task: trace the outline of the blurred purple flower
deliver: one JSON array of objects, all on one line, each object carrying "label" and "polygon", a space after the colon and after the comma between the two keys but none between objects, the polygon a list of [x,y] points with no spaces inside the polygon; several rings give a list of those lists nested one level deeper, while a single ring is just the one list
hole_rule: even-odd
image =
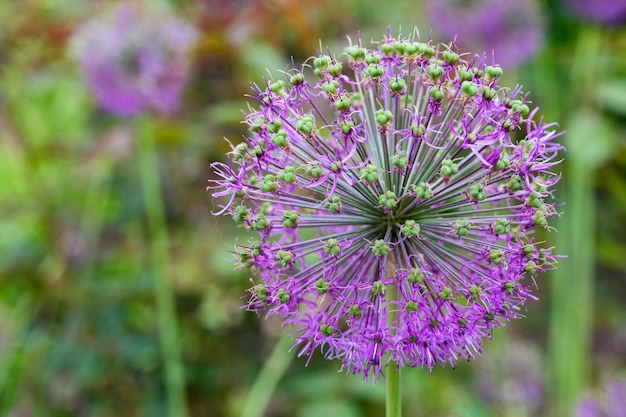
[{"label": "blurred purple flower", "polygon": [[575,13],[584,18],[601,23],[608,24],[620,24],[626,22],[626,0],[569,0],[569,4]]},{"label": "blurred purple flower", "polygon": [[541,50],[544,39],[544,28],[543,21],[535,4],[532,0],[425,0],[425,13],[437,36],[442,41],[456,39],[457,46],[472,51],[486,53],[489,63],[492,59],[504,68],[514,69],[530,59]]},{"label": "blurred purple flower", "polygon": [[180,19],[136,5],[121,3],[108,13],[87,22],[80,26],[73,37],[72,46],[78,58],[88,86],[101,106],[112,113],[122,116],[133,116],[145,111],[152,110],[169,114],[178,108],[181,92],[187,80],[190,66],[189,51],[198,36],[195,29]]},{"label": "blurred purple flower", "polygon": [[478,363],[477,378],[481,396],[488,402],[496,405],[518,409],[522,408],[530,415],[538,415],[544,403],[545,387],[543,366],[540,353],[531,345],[520,340],[514,340],[507,344],[507,348],[490,352],[489,356],[481,359]]},{"label": "blurred purple flower", "polygon": [[[519,87],[512,90],[499,86],[501,67],[485,65],[484,57],[461,58],[452,47],[422,43],[416,35],[394,38],[390,32],[387,38],[369,48],[351,44],[345,51],[343,64],[332,54],[323,54],[286,74],[287,81],[273,80],[253,90],[258,109],[250,109],[245,118],[251,133],[228,154],[228,163],[212,163],[217,179],[211,181],[213,196],[227,199],[217,214],[227,214],[244,227],[258,233],[259,239],[236,246],[237,262],[259,277],[250,291],[247,309],[283,317],[286,324],[292,325],[299,354],[310,357],[319,349],[328,359],[340,359],[345,371],[378,377],[391,360],[400,366],[432,368],[439,363],[454,366],[459,358],[472,359],[481,352],[483,338],[491,338],[493,329],[521,316],[537,272],[551,268],[555,260],[549,249],[540,249],[532,234],[535,228],[548,228],[548,219],[558,214],[550,200],[559,176],[553,173],[561,146],[553,140],[560,135],[552,125],[536,119]],[[310,82],[304,72],[311,68],[318,81]]]},{"label": "blurred purple flower", "polygon": [[575,411],[575,417],[621,417],[626,416],[626,379],[620,378],[615,378],[608,381],[605,385],[605,392],[600,396],[586,396],[580,400]]}]

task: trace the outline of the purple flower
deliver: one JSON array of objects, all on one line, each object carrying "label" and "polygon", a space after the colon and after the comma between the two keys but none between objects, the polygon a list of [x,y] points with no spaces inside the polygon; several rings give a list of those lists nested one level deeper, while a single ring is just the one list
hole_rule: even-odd
[{"label": "purple flower", "polygon": [[189,67],[189,51],[197,36],[196,31],[183,21],[139,6],[126,3],[121,3],[108,13],[85,23],[78,29],[73,38],[73,46],[88,86],[98,102],[104,109],[121,116],[133,116],[145,111],[152,110],[169,114],[178,108],[180,95],[188,77]]},{"label": "purple flower", "polygon": [[425,5],[425,13],[436,34],[443,39],[453,39],[457,37],[457,46],[473,51],[486,52],[488,59],[493,59],[505,68],[515,68],[532,58],[542,47],[544,35],[543,22],[534,2],[529,0],[426,0]]},{"label": "purple flower", "polygon": [[378,377],[391,360],[400,366],[433,368],[437,363],[455,365],[459,358],[471,359],[480,353],[483,338],[491,338],[493,329],[521,316],[538,272],[551,268],[555,258],[532,237],[535,228],[549,228],[548,220],[558,214],[550,199],[559,176],[552,172],[561,146],[553,141],[561,134],[537,117],[519,88],[510,90],[500,86],[501,67],[485,65],[483,56],[458,56],[453,46],[423,44],[417,35],[393,38],[391,32],[383,41],[365,49],[360,43],[347,47],[342,57],[324,53],[285,74],[286,80],[271,80],[253,90],[257,107],[245,115],[250,134],[228,154],[228,162],[212,164],[216,177],[208,188],[225,202],[215,214],[227,214],[244,227],[258,233],[258,239],[236,246],[237,263],[250,269],[257,278],[249,293],[248,310],[278,315],[291,327],[299,355],[310,357],[318,349],[327,359],[339,359],[345,371]]},{"label": "purple flower", "polygon": [[544,369],[539,351],[532,345],[521,340],[512,340],[506,345],[506,349],[501,348],[490,352],[491,354],[477,362],[478,368],[476,375],[480,394],[486,402],[502,407],[508,407],[526,410],[528,415],[539,415],[544,402],[545,385],[544,380]]},{"label": "purple flower", "polygon": [[622,0],[569,0],[569,5],[577,15],[599,23],[610,24],[620,24],[626,22],[626,1]]},{"label": "purple flower", "polygon": [[626,379],[620,378],[615,378],[606,382],[605,387],[605,391],[602,396],[598,397],[590,396],[586,396],[580,400],[576,407],[575,414],[576,417],[621,417],[626,415]]}]

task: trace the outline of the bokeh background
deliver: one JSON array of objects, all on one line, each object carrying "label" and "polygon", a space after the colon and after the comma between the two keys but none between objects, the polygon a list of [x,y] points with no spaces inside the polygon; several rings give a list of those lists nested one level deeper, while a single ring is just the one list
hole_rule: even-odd
[{"label": "bokeh background", "polygon": [[[456,33],[461,49],[492,54],[505,70],[505,85],[522,84],[547,120],[557,121],[567,131],[560,196],[563,214],[543,238],[563,255],[557,271],[537,278],[539,300],[530,304],[526,317],[497,332],[479,359],[456,369],[407,370],[403,374],[405,416],[474,416],[626,417],[626,405],[617,401],[626,395],[626,35],[626,0],[408,0],[160,0],[114,2],[102,0],[0,0],[0,415],[20,417],[108,416],[203,417],[252,416],[341,417],[378,416],[384,414],[384,384],[372,387],[354,376],[337,373],[338,364],[315,357],[309,365],[289,351],[278,323],[241,310],[241,297],[251,285],[249,274],[235,270],[227,250],[246,235],[229,218],[210,215],[217,204],[205,190],[212,161],[225,159],[224,153],[246,133],[241,121],[251,83],[269,78],[266,68],[286,70],[319,51],[320,41],[339,56],[347,38],[380,39],[389,26],[409,30],[418,24],[422,36],[449,43]],[[159,10],[147,19],[158,26],[160,19],[171,15],[194,32],[188,49],[161,64],[174,66],[173,77],[184,89],[170,97],[172,106],[146,105],[125,113],[103,104],[89,79],[84,60],[105,58],[140,26],[138,17],[105,34],[100,47],[79,47],[89,32],[82,28],[118,7],[124,2],[142,11]],[[142,72],[122,52],[117,57],[128,71]],[[156,42],[154,38],[138,36],[137,50]]]}]

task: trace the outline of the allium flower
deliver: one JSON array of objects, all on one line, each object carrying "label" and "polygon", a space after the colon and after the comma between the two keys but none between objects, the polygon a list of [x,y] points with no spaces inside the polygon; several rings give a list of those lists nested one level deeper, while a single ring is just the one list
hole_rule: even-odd
[{"label": "allium flower", "polygon": [[541,360],[541,354],[534,346],[521,340],[513,340],[503,349],[499,349],[477,362],[478,367],[476,375],[478,388],[481,395],[486,402],[501,407],[510,407],[517,410],[522,409],[526,410],[528,415],[539,415],[544,402],[545,385],[544,380],[544,367]]},{"label": "allium flower", "polygon": [[570,7],[579,15],[593,21],[608,24],[617,24],[626,22],[626,1],[622,0],[569,0]]},{"label": "allium flower", "polygon": [[[493,329],[521,316],[525,301],[530,298],[534,275],[552,266],[555,258],[532,237],[534,228],[548,228],[548,220],[557,214],[550,190],[560,177],[551,172],[561,146],[553,141],[560,134],[535,117],[519,87],[511,90],[499,86],[501,67],[486,65],[484,57],[458,55],[453,46],[422,44],[416,35],[394,39],[390,32],[382,42],[365,49],[360,42],[346,48],[341,60],[333,54],[321,54],[302,67],[289,70],[285,80],[272,80],[253,90],[258,109],[251,109],[245,118],[251,133],[229,153],[228,163],[212,163],[217,178],[208,187],[226,202],[216,214],[228,214],[246,228],[258,232],[259,239],[236,247],[239,265],[250,268],[257,278],[249,293],[248,310],[281,316],[293,328],[299,355],[310,356],[318,349],[329,359],[339,359],[346,371],[377,377],[390,361],[409,367],[434,367],[437,363],[455,365],[459,358],[473,359],[481,350],[482,340],[491,337]],[[310,68],[317,80],[307,81]]]},{"label": "allium flower", "polygon": [[189,51],[197,36],[195,29],[179,19],[136,5],[121,3],[107,14],[87,22],[78,29],[73,38],[73,48],[78,58],[89,88],[104,109],[121,116],[133,116],[148,110],[169,113],[177,109],[181,92],[188,78],[189,66]]},{"label": "allium flower", "polygon": [[582,399],[577,406],[575,412],[575,417],[621,417],[626,415],[626,380],[621,378],[615,378],[607,382],[605,387],[606,391],[601,399],[589,396]]},{"label": "allium flower", "polygon": [[433,26],[435,33],[444,39],[453,39],[457,37],[457,46],[473,51],[486,52],[488,57],[495,56],[495,60],[504,68],[515,68],[531,58],[540,50],[543,43],[544,34],[541,16],[533,0],[426,0],[425,5],[425,12],[429,22]]}]

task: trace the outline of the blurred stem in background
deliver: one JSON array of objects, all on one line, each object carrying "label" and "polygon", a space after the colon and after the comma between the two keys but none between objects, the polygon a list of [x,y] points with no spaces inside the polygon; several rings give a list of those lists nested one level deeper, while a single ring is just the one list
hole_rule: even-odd
[{"label": "blurred stem in background", "polygon": [[12,409],[14,405],[16,393],[18,390],[21,375],[26,355],[25,351],[30,339],[33,326],[34,320],[39,310],[39,302],[35,305],[26,294],[20,294],[8,317],[7,323],[13,323],[19,329],[21,334],[17,342],[12,344],[10,354],[4,355],[0,361],[0,415],[7,415]]},{"label": "blurred stem in background", "polygon": [[270,400],[280,380],[286,371],[291,362],[293,355],[288,351],[293,343],[292,339],[289,333],[285,333],[277,342],[272,352],[265,362],[263,367],[253,384],[247,396],[241,415],[241,417],[260,417],[264,415]]},{"label": "blurred stem in background", "polygon": [[149,230],[149,244],[157,312],[157,321],[163,361],[168,402],[168,417],[188,417],[185,393],[185,381],[183,365],[181,355],[180,338],[176,315],[175,300],[170,280],[171,276],[168,231],[166,223],[164,201],[162,195],[157,153],[154,142],[155,131],[153,123],[147,116],[138,120],[138,139],[137,137],[141,181],[144,195],[145,207]]},{"label": "blurred stem in background", "polygon": [[579,32],[571,74],[569,90],[560,94],[565,103],[575,105],[574,109],[559,109],[561,115],[568,113],[571,117],[566,127],[565,144],[568,151],[568,170],[560,200],[566,202],[563,216],[557,219],[557,229],[556,246],[559,252],[565,255],[552,275],[551,286],[550,361],[551,394],[553,415],[557,417],[571,417],[574,406],[581,396],[590,375],[593,307],[595,250],[594,238],[595,204],[593,193],[593,176],[597,165],[601,163],[610,132],[603,128],[600,117],[594,109],[586,108],[592,98],[589,89],[593,84],[603,57],[601,52],[603,43],[601,27],[585,26]]}]

